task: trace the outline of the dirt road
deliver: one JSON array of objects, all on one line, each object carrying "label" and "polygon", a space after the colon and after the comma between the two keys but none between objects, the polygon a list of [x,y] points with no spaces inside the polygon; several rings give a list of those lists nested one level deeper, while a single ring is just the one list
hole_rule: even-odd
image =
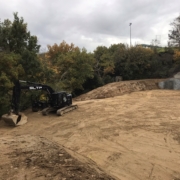
[{"label": "dirt road", "polygon": [[[51,114],[47,116],[42,116],[40,112],[34,113],[27,111],[28,123],[23,126],[15,128],[7,126],[4,122],[0,121],[1,158],[5,149],[9,149],[2,144],[3,141],[10,143],[13,135],[18,148],[18,142],[21,146],[23,141],[28,142],[28,144],[32,143],[34,137],[41,137],[66,149],[72,155],[82,162],[82,157],[86,158],[85,163],[91,166],[94,162],[94,167],[98,167],[106,173],[116,179],[127,180],[142,180],[146,179],[159,180],[180,180],[180,102],[180,91],[162,90],[149,90],[147,91],[140,91],[104,99],[94,99],[83,101],[77,101],[79,108],[75,111],[68,113],[61,117]],[[7,161],[5,154],[1,160],[1,165]],[[46,176],[47,180],[53,177]],[[49,149],[45,148],[46,152]],[[25,177],[31,177],[30,175]]]}]

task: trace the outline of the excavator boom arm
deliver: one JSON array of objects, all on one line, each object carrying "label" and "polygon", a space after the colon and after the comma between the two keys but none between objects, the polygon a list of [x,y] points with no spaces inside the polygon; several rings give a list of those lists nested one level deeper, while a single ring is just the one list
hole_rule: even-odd
[{"label": "excavator boom arm", "polygon": [[[23,89],[30,90],[42,90],[47,91],[50,96],[53,92],[54,94],[54,90],[50,87],[49,86],[36,83],[32,82],[24,81],[20,80],[16,82],[14,88],[13,86],[13,91],[11,105],[12,112],[18,115],[19,113],[19,108],[20,100],[21,90],[25,90]],[[26,83],[26,85],[21,85],[21,83]]]}]

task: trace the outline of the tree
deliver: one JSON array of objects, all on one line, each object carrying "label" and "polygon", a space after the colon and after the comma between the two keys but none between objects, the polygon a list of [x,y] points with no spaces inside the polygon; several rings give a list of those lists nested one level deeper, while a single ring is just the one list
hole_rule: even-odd
[{"label": "tree", "polygon": [[173,57],[174,61],[178,64],[180,64],[180,51],[176,50],[174,53]]},{"label": "tree", "polygon": [[24,19],[22,17],[20,18],[18,17],[18,13],[14,13],[14,18],[13,22],[7,19],[3,21],[0,25],[0,48],[1,48],[3,52],[10,53],[12,52],[20,55],[20,59],[21,59],[19,63],[23,65],[24,70],[26,73],[24,78],[27,80],[35,80],[37,75],[41,70],[40,62],[38,60],[37,54],[39,51],[40,45],[37,44],[37,40],[38,41],[36,36],[32,36],[31,34],[27,29],[27,23],[24,23]]},{"label": "tree", "polygon": [[169,31],[170,33],[168,34],[169,38],[169,43],[168,41],[169,46],[178,47],[180,50],[180,16],[178,16],[178,17],[174,19],[174,20],[171,24],[172,28],[173,29]]},{"label": "tree", "polygon": [[93,56],[84,49],[81,50],[73,44],[68,45],[64,40],[63,42],[59,44],[60,45],[55,44],[52,46],[48,45],[48,50],[49,50],[46,55],[48,61],[51,68],[56,74],[56,75],[53,80],[57,87],[54,88],[60,88],[64,90],[67,90],[71,92],[77,89],[83,89],[83,84],[86,80],[88,78],[92,78],[93,76],[93,63],[94,61]]},{"label": "tree", "polygon": [[129,47],[123,44],[120,44],[118,45],[113,57],[115,64],[115,74],[118,75],[123,76],[123,79],[128,80],[132,79],[136,79],[147,78],[151,69],[151,61],[153,56],[153,52],[151,49],[147,49],[140,46],[135,46]]},{"label": "tree", "polygon": [[115,66],[115,75],[118,76],[122,76],[124,80],[129,79],[128,76],[129,78],[129,72],[130,74],[131,70],[128,70],[129,66],[128,61],[128,46],[124,44],[121,43],[117,45],[115,50],[114,51],[113,58]]},{"label": "tree", "polygon": [[55,78],[56,74],[57,73],[53,70],[52,66],[50,66],[48,59],[46,56],[46,53],[40,53],[39,55],[38,53],[38,57],[40,64],[40,66],[41,68],[43,70],[38,73],[38,79],[41,79],[41,82],[45,84],[50,82],[54,82],[52,80]]},{"label": "tree", "polygon": [[22,17],[20,18],[18,17],[18,13],[14,13],[14,18],[13,22],[7,19],[3,21],[0,25],[0,46],[3,50],[4,51],[9,52],[13,52],[19,54],[21,54],[25,49],[37,53],[39,52],[40,45],[37,45],[37,37],[35,36],[31,36],[30,32],[27,29],[27,23],[24,23],[24,19]]},{"label": "tree", "polygon": [[61,77],[60,79],[63,84],[64,84],[64,88],[71,91],[71,92],[75,90],[76,89],[83,89],[83,84],[86,80],[88,78],[93,78],[93,56],[84,49],[80,50],[80,49],[74,52],[64,56],[64,55],[59,57],[58,65],[59,69],[59,72],[61,72]]},{"label": "tree", "polygon": [[149,71],[151,71],[151,62],[153,55],[154,54],[152,50],[148,48],[149,49],[144,48],[140,46],[135,46],[128,49],[128,60],[130,63],[130,67],[133,73],[131,78],[134,79],[148,78]]},{"label": "tree", "polygon": [[19,63],[20,59],[20,56],[14,53],[10,53],[0,52],[0,116],[8,110],[9,108],[11,97],[11,90],[13,86],[13,82],[15,81],[24,75],[24,71],[22,67]]},{"label": "tree", "polygon": [[97,74],[99,77],[103,78],[108,74],[113,74],[114,72],[114,63],[112,59],[112,54],[107,47],[103,46],[98,46],[94,52],[95,63],[94,66],[94,70]]},{"label": "tree", "polygon": [[0,23],[0,114],[2,114],[7,108],[10,103],[10,96],[12,92],[11,90],[15,81],[19,79],[23,79],[31,81],[37,80],[37,78],[39,82],[43,70],[42,68],[42,64],[39,60],[37,54],[39,51],[40,45],[37,44],[37,36],[31,36],[30,32],[27,29],[27,25],[22,17],[20,18],[18,17],[18,13],[14,13],[14,18],[13,22],[7,19]]}]

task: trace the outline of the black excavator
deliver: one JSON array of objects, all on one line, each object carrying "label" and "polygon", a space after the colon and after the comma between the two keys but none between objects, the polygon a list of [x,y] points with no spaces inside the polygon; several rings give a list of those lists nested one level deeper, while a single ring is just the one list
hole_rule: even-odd
[{"label": "black excavator", "polygon": [[50,86],[42,84],[26,81],[22,80],[18,80],[15,84],[13,88],[12,98],[11,105],[11,109],[8,114],[3,114],[2,118],[5,122],[6,123],[10,125],[16,126],[24,124],[27,122],[27,117],[23,113],[19,112],[20,101],[21,93],[22,90],[42,90],[46,92],[47,94],[47,98],[44,102],[40,100],[32,101],[32,110],[37,112],[40,108],[42,111],[42,115],[46,115],[50,112],[56,112],[57,115],[62,116],[63,114],[73,110],[77,108],[79,106],[75,105],[72,105],[72,95],[63,91],[61,92],[55,92]]}]

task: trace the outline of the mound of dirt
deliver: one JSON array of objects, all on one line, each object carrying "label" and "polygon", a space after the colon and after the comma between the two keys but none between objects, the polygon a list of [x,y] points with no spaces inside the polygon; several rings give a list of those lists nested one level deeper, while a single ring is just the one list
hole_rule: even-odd
[{"label": "mound of dirt", "polygon": [[[79,161],[75,158],[70,155],[63,147],[55,144],[42,137],[33,136],[27,135],[20,136],[12,137],[12,136],[0,138],[0,155],[1,153],[0,160],[1,164],[0,165],[0,179],[3,180],[20,180],[18,179],[29,180],[33,179],[40,180],[66,180],[73,179],[79,180],[83,179],[96,180],[100,179],[107,180],[114,179],[109,176],[105,174],[102,170],[98,168],[94,162],[90,162],[91,166],[84,162],[84,163]],[[79,158],[83,160],[83,157]]]},{"label": "mound of dirt", "polygon": [[99,99],[108,98],[125,94],[138,91],[151,90],[155,89],[159,89],[158,84],[160,82],[164,80],[162,79],[148,79],[144,80],[123,81],[111,83],[93,90],[85,94],[81,95],[74,99],[76,101],[86,100],[93,99]]}]

